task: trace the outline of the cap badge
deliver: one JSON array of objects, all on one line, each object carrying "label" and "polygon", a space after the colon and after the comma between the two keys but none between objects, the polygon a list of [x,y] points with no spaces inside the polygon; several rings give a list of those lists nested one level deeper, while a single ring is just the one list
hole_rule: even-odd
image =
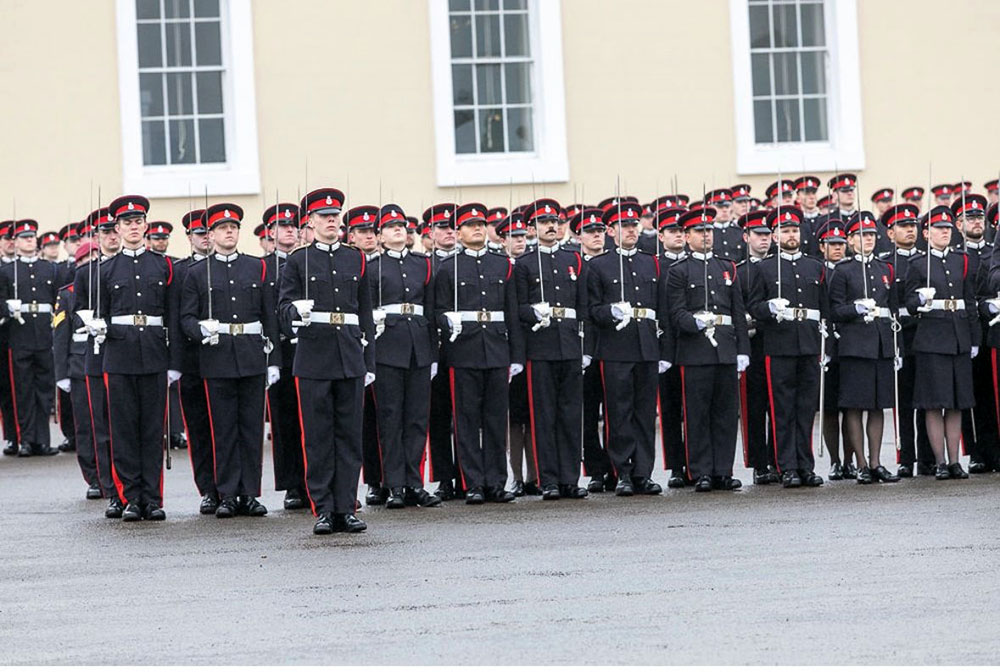
[{"label": "cap badge", "polygon": [[478,213],[476,209],[474,207],[471,211],[471,214],[474,216],[478,216]]},{"label": "cap badge", "polygon": [[127,209],[131,211],[132,210],[134,210],[134,206],[132,202],[128,202],[128,204]]},{"label": "cap badge", "polygon": [[446,217],[450,217],[450,211],[446,209],[443,213],[443,216]]},{"label": "cap badge", "polygon": [[224,212],[224,217],[230,217],[230,211],[227,209],[225,209]]},{"label": "cap badge", "polygon": [[286,208],[286,209],[284,212],[285,219],[286,218],[291,218],[291,214],[290,210]]},{"label": "cap badge", "polygon": [[325,203],[327,205],[331,205],[332,203],[332,197],[329,195],[326,196]]},{"label": "cap badge", "polygon": [[390,213],[390,217],[396,217],[397,215],[396,211],[395,210],[391,210]]},{"label": "cap badge", "polygon": [[[552,209],[551,210],[551,206],[547,205],[545,207],[545,212],[547,213],[551,213]],[[475,214],[474,210],[473,213],[474,214]]]}]

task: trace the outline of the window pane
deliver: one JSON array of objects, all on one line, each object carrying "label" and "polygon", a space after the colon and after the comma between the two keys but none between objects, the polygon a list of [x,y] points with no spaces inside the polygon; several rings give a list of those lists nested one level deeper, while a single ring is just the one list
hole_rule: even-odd
[{"label": "window pane", "polygon": [[138,20],[149,19],[156,19],[160,17],[159,4],[159,0],[136,0],[136,16]]},{"label": "window pane", "polygon": [[802,85],[803,93],[808,94],[825,93],[824,52],[803,52],[800,54],[802,77]]},{"label": "window pane", "polygon": [[506,75],[506,102],[510,104],[532,103],[530,83],[530,64],[526,63],[513,63],[505,65]]},{"label": "window pane", "polygon": [[194,144],[194,121],[191,119],[169,120],[170,145],[169,149],[170,155],[170,164],[194,163],[196,159]]},{"label": "window pane", "polygon": [[477,105],[497,105],[502,104],[502,100],[501,65],[476,65],[477,87]]},{"label": "window pane", "polygon": [[140,99],[141,117],[163,116],[163,104],[162,75],[157,73],[145,73],[139,75],[140,83]]},{"label": "window pane", "polygon": [[528,36],[528,16],[525,12],[520,14],[508,14],[504,15],[504,23],[505,55],[509,57],[514,56],[530,56],[530,50]]},{"label": "window pane", "polygon": [[477,11],[494,11],[498,10],[498,0],[475,0],[475,7]]},{"label": "window pane", "polygon": [[801,141],[801,137],[799,113],[799,104],[798,100],[780,100],[776,102],[776,113],[778,142],[797,142]]},{"label": "window pane", "polygon": [[455,138],[456,144],[455,151],[459,154],[476,153],[476,140],[474,118],[474,111],[470,110],[454,111],[455,127]]},{"label": "window pane", "polygon": [[770,70],[770,55],[766,53],[751,55],[752,72],[753,96],[768,95],[771,93]]},{"label": "window pane", "polygon": [[169,23],[165,25],[165,33],[167,52],[167,66],[191,66],[191,46],[190,25],[187,23]]},{"label": "window pane", "polygon": [[190,5],[189,0],[164,0],[165,12],[165,18],[187,18],[190,14]]},{"label": "window pane", "polygon": [[196,73],[197,83],[197,90],[198,110],[199,114],[221,114],[223,111],[223,103],[221,85],[222,72],[201,72]]},{"label": "window pane", "polygon": [[532,108],[508,108],[507,112],[508,122],[508,138],[509,144],[508,151],[533,151],[533,145]]},{"label": "window pane", "polygon": [[201,66],[222,65],[221,52],[220,22],[197,22],[195,26],[195,33],[197,65]]},{"label": "window pane", "polygon": [[219,4],[219,0],[194,0],[194,15],[199,18],[204,17],[220,17]]},{"label": "window pane", "polygon": [[150,121],[142,123],[142,131],[143,161],[144,165],[164,165],[166,161],[164,121]]},{"label": "window pane", "polygon": [[478,15],[475,17],[476,29],[476,55],[480,57],[498,57],[501,55],[500,44],[500,32],[499,15]]},{"label": "window pane", "polygon": [[829,139],[827,121],[827,101],[825,97],[816,99],[808,99],[804,100],[804,128],[806,141],[825,141]]},{"label": "window pane", "polygon": [[823,4],[803,4],[800,9],[801,13],[801,22],[802,46],[825,46],[825,28],[823,8]]},{"label": "window pane", "polygon": [[166,74],[167,80],[167,88],[168,110],[169,115],[189,115],[193,114],[192,81],[190,72],[184,73],[170,73]]},{"label": "window pane", "polygon": [[453,104],[457,106],[460,105],[474,105],[472,74],[473,65],[452,65],[452,71],[453,93]]},{"label": "window pane", "polygon": [[162,50],[160,24],[137,24],[138,55],[139,67],[160,67],[162,64]]},{"label": "window pane", "polygon": [[796,19],[796,8],[794,4],[788,5],[775,5],[772,9],[772,13],[774,40],[774,47],[777,48],[798,46]]},{"label": "window pane", "polygon": [[798,93],[797,53],[777,53],[773,55],[774,83],[775,93],[778,95],[789,95]]},{"label": "window pane", "polygon": [[200,163],[220,163],[225,162],[225,147],[223,119],[201,119],[199,123]]},{"label": "window pane", "polygon": [[773,142],[772,116],[771,103],[770,99],[763,101],[754,101],[755,143],[769,143]]},{"label": "window pane", "polygon": [[521,10],[526,9],[526,0],[504,0],[504,10]]},{"label": "window pane", "polygon": [[467,58],[472,56],[472,46],[471,17],[466,15],[461,16],[452,16],[450,20],[451,30],[451,52],[453,58]]},{"label": "window pane", "polygon": [[480,153],[505,152],[504,141],[503,117],[502,110],[498,109],[479,110]]},{"label": "window pane", "polygon": [[769,12],[767,6],[751,6],[749,9],[751,48],[770,48]]},{"label": "window pane", "polygon": [[469,11],[470,7],[469,0],[449,0],[449,11]]}]

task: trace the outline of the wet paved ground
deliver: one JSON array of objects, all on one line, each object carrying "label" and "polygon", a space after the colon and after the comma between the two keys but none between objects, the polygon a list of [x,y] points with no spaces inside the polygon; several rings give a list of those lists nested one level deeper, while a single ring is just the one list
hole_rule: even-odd
[{"label": "wet paved ground", "polygon": [[309,515],[281,511],[279,495],[268,489],[263,500],[272,512],[264,519],[222,521],[196,514],[198,500],[185,454],[177,452],[165,485],[167,522],[126,525],[102,518],[103,502],[87,502],[73,455],[0,461],[0,664],[186,664],[406,664],[658,664],[749,663],[862,664],[995,664],[1000,662],[1000,474],[942,483],[923,477],[893,485],[859,486],[841,481],[815,490],[748,486],[741,493],[696,495],[689,490],[623,500],[605,493],[580,502],[522,499],[513,504],[472,507],[452,502],[437,510],[361,511],[370,528],[364,535],[313,537]]}]

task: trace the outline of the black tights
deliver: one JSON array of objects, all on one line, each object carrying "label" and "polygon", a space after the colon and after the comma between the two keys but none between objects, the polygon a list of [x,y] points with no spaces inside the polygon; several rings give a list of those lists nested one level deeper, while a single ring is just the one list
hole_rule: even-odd
[{"label": "black tights", "polygon": [[943,416],[942,409],[929,409],[925,413],[928,438],[937,463],[941,464],[945,462],[945,440],[947,440],[947,463],[951,464],[959,461],[961,432],[961,410],[955,409],[943,409]]},{"label": "black tights", "polygon": [[[882,409],[868,410],[864,431],[862,427],[862,417],[865,411],[861,409],[844,409],[844,417],[843,428],[845,436],[845,454],[849,447],[855,456],[857,466],[859,470],[867,466],[874,468],[880,466],[880,454],[884,424],[884,415]],[[864,433],[867,433],[868,447],[868,459],[866,464],[864,449]]]}]

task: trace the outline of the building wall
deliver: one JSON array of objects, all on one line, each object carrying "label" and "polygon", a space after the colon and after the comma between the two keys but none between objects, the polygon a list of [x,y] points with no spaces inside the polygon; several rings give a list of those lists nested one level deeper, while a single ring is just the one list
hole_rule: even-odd
[{"label": "building wall", "polygon": [[[568,202],[584,195],[589,203],[613,193],[619,175],[623,190],[645,200],[670,191],[675,174],[681,191],[697,197],[702,188],[749,181],[758,195],[776,176],[737,176],[728,0],[562,0],[566,114],[570,180],[563,184],[499,186],[444,189],[436,187],[427,0],[289,0],[253,0],[253,16],[257,121],[263,195],[231,197],[213,194],[210,200],[235,200],[247,209],[246,240],[277,189],[282,200],[293,200],[307,184],[343,187],[351,204],[371,203],[393,199],[413,215],[437,200],[483,200],[488,205],[515,204],[543,194]],[[1000,171],[1000,133],[996,132],[995,110],[1000,109],[1000,47],[993,37],[1000,28],[1000,4],[990,0],[857,0],[866,167],[859,173],[863,199],[878,186],[926,185],[931,161],[934,182],[973,179],[977,188]],[[0,51],[0,169],[0,213],[6,218],[16,195],[18,216],[34,216],[49,230],[85,216],[100,186],[105,203],[120,192],[122,174],[114,0],[0,0],[0,24],[6,28]],[[187,198],[155,199],[151,216],[176,222],[188,206]],[[182,254],[186,247],[176,234],[171,251]]]}]

